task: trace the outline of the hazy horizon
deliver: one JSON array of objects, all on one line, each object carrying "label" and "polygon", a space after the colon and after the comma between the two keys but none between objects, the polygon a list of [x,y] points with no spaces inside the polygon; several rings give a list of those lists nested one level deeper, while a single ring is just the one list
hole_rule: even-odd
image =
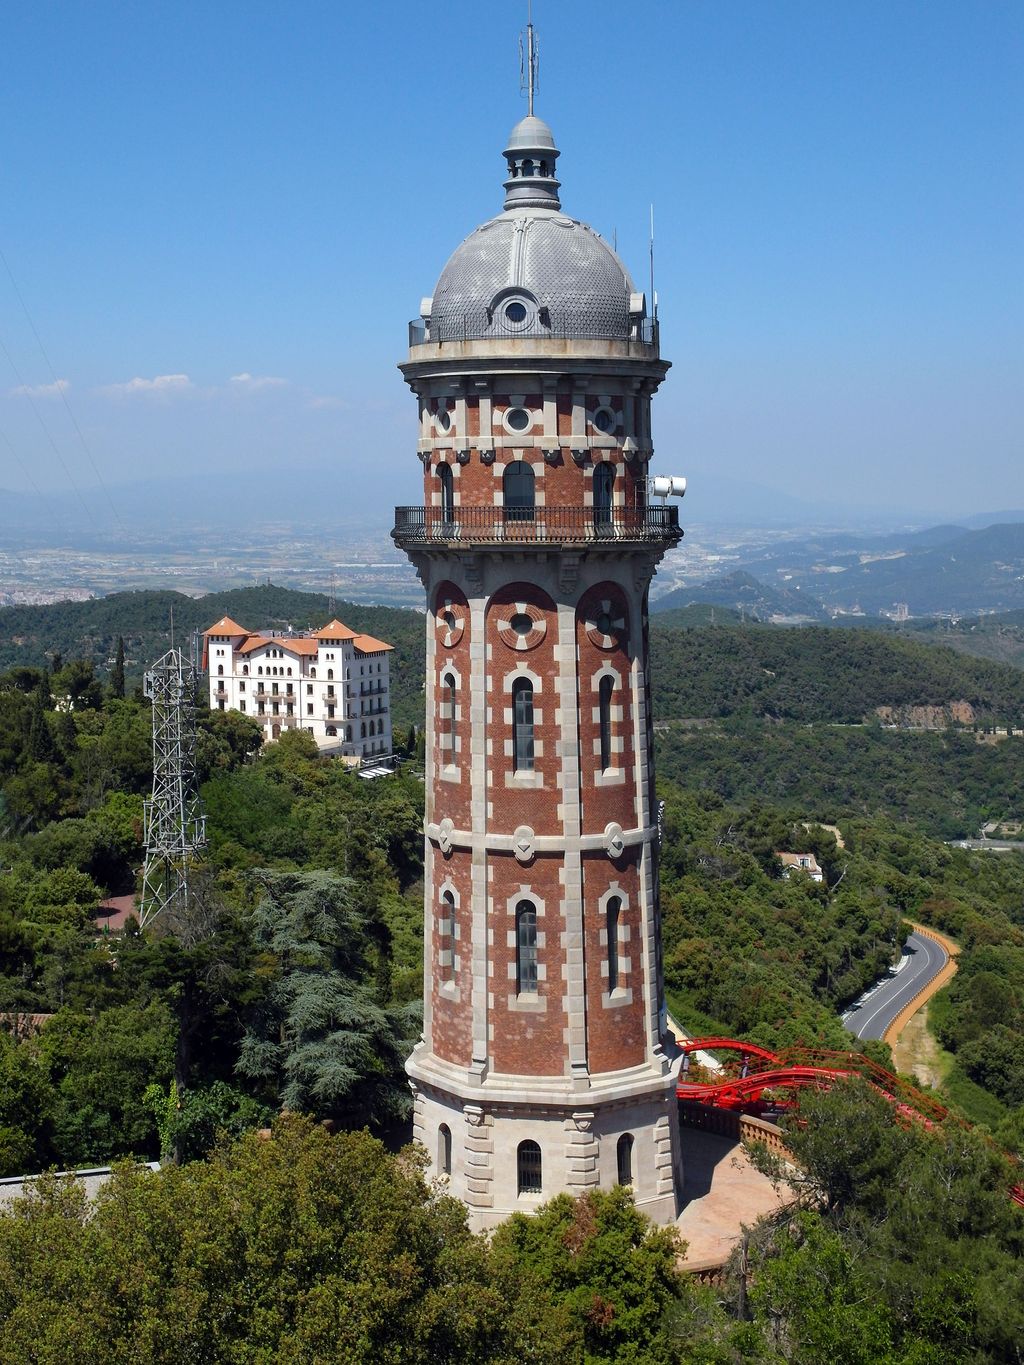
[{"label": "hazy horizon", "polygon": [[[49,498],[59,522],[129,523],[139,512],[126,486],[153,478],[178,481],[186,504],[195,485],[244,487],[246,507],[337,503],[344,515],[387,525],[391,504],[422,501],[414,403],[397,372],[411,318],[460,239],[501,207],[502,151],[509,127],[521,116],[516,49],[522,4],[346,7],[312,2],[300,11],[187,4],[134,11],[108,5],[13,12],[5,30],[3,147],[12,193],[0,208],[0,488]],[[928,524],[1024,504],[1021,158],[1015,135],[1024,103],[1017,72],[1024,45],[1024,12],[1016,4],[828,7],[798,1],[651,7],[641,31],[629,10],[608,0],[565,0],[535,7],[542,51],[538,111],[555,129],[565,209],[615,240],[639,287],[647,289],[647,212],[653,200],[663,353],[674,363],[655,408],[656,468],[690,479],[683,520],[746,518]],[[624,98],[603,100],[602,90],[628,78]]]}]

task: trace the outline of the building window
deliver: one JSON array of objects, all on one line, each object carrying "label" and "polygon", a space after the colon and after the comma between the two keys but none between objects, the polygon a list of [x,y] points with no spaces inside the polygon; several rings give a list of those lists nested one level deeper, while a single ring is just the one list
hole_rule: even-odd
[{"label": "building window", "polygon": [[327,696],[331,698],[335,697],[335,689],[333,684],[329,684],[327,687]]},{"label": "building window", "polygon": [[515,461],[506,465],[503,476],[503,499],[506,521],[526,521],[533,520],[535,513],[535,477],[533,469],[523,461]]},{"label": "building window", "polygon": [[239,681],[238,686],[240,693],[244,693],[246,689],[246,685],[245,681]]},{"label": "building window", "polygon": [[246,712],[246,703],[244,699],[239,702],[239,708],[242,713]]},{"label": "building window", "polygon": [[225,699],[220,699],[218,703],[219,710],[224,711],[225,709]]},{"label": "building window", "polygon": [[312,703],[307,703],[306,710],[307,716],[312,716],[314,712],[314,708]]},{"label": "building window", "polygon": [[611,675],[606,674],[601,677],[599,684],[599,721],[600,769],[606,771],[612,767],[612,732],[611,709],[614,681]]},{"label": "building window", "polygon": [[307,683],[306,690],[308,696],[313,695],[313,689],[312,684]]},{"label": "building window", "polygon": [[540,1147],[535,1141],[527,1140],[519,1144],[517,1155],[518,1194],[540,1194],[542,1190],[542,1157]]},{"label": "building window", "polygon": [[335,715],[335,706],[332,704],[328,704],[327,709],[327,714],[329,718],[333,718]]},{"label": "building window", "polygon": [[444,704],[444,713],[443,717],[444,725],[443,733],[446,752],[446,761],[448,765],[454,765],[456,761],[456,681],[453,673],[446,673],[442,680]]},{"label": "building window", "polygon": [[224,665],[218,665],[218,676],[224,676]]},{"label": "building window", "polygon": [[535,905],[529,901],[520,901],[516,908],[516,994],[536,994],[538,983],[537,945],[537,915]]},{"label": "building window", "polygon": [[310,668],[310,678],[316,678],[316,670],[315,666]]},{"label": "building window", "polygon": [[593,476],[594,520],[596,526],[609,526],[612,520],[613,490],[615,473],[613,465],[607,461],[596,465]]},{"label": "building window", "polygon": [[513,708],[513,765],[515,771],[532,771],[534,767],[534,721],[533,684],[528,678],[520,677],[514,681],[512,689]]},{"label": "building window", "polygon": [[290,677],[292,676],[292,668],[288,666],[287,671],[287,676]]},{"label": "building window", "polygon": [[438,466],[438,474],[441,496],[441,521],[449,522],[454,519],[454,496],[453,473],[450,465],[443,463]]},{"label": "building window", "polygon": [[332,726],[326,726],[326,735],[329,737],[336,737],[337,733],[336,727]]},{"label": "building window", "polygon": [[452,1137],[450,1129],[447,1124],[440,1124],[438,1131],[438,1146],[437,1165],[439,1175],[450,1176],[452,1165]]},{"label": "building window", "polygon": [[608,992],[614,991],[620,986],[619,949],[619,926],[622,900],[618,897],[613,897],[607,902],[606,913],[608,980]]},{"label": "building window", "polygon": [[327,672],[327,680],[333,680],[334,676],[334,670],[330,667]]},{"label": "building window", "polygon": [[617,1177],[619,1185],[628,1186],[632,1185],[633,1181],[632,1161],[634,1140],[632,1134],[624,1133],[619,1138],[617,1144]]},{"label": "building window", "polygon": [[242,666],[242,673],[247,676],[249,673],[249,666],[246,664]]},{"label": "building window", "polygon": [[448,984],[454,982],[454,947],[455,909],[454,894],[447,889],[441,896],[441,908],[438,925],[438,946],[439,974],[442,982]]}]

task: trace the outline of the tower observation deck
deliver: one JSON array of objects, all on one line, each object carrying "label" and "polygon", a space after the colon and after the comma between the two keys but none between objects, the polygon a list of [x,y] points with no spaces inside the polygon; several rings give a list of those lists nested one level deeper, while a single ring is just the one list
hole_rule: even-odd
[{"label": "tower observation deck", "polygon": [[408,356],[400,368],[418,403],[424,504],[397,508],[393,536],[415,565],[427,592],[427,721],[424,1036],[406,1065],[415,1097],[415,1130],[438,1176],[467,1204],[473,1225],[481,1229],[554,1196],[627,1182],[641,1207],[659,1222],[675,1219],[681,1175],[675,1093],[663,1002],[646,594],[659,560],[682,537],[676,506],[647,502],[652,399],[666,373],[655,319],[619,257],[595,232],[561,210],[554,135],[530,107],[505,148],[505,207],[458,246],[410,329]]}]

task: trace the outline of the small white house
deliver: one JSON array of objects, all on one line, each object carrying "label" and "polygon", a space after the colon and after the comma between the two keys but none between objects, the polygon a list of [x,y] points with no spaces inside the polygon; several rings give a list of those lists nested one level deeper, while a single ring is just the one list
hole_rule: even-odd
[{"label": "small white house", "polygon": [[299,728],[309,731],[322,749],[337,752],[351,763],[392,753],[392,737],[390,710],[389,656],[394,646],[357,632],[335,619],[316,632],[250,632],[227,616],[204,632],[203,666],[209,671],[211,709],[236,710],[251,716],[261,724],[265,741],[277,740],[284,730]]},{"label": "small white house", "polygon": [[783,866],[782,877],[788,879],[794,871],[800,871],[810,876],[813,881],[820,883],[824,881],[824,874],[813,853],[776,852],[775,856],[780,860]]}]

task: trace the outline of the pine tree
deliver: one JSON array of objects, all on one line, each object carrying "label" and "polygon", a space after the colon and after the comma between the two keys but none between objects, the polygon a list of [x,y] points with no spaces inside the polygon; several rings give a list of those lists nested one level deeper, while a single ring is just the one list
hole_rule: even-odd
[{"label": "pine tree", "polygon": [[110,676],[110,693],[112,697],[120,699],[125,698],[125,653],[123,637],[119,635],[115,663]]}]

